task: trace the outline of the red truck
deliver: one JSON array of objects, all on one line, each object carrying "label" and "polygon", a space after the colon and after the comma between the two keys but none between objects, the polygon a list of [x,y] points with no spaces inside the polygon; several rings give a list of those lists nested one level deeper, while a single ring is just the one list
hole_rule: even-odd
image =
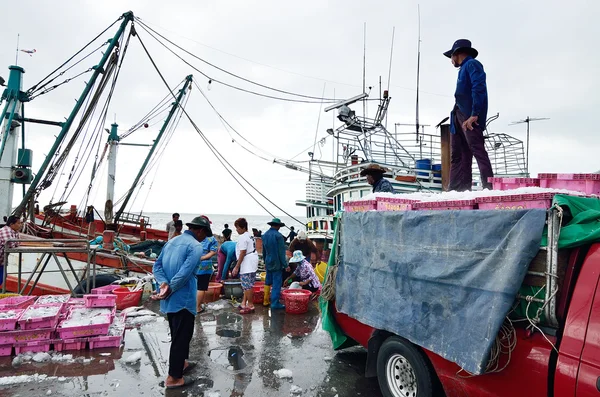
[{"label": "red truck", "polygon": [[[548,248],[538,254],[540,260],[531,263],[526,281],[534,284],[535,276],[554,283],[548,301],[541,299],[547,318],[547,325],[540,324],[537,329],[531,327],[529,321],[515,322],[516,343],[505,368],[499,372],[473,376],[466,373],[457,365],[399,336],[371,327],[337,311],[334,304],[330,306],[337,322],[347,337],[351,338],[367,349],[366,377],[377,376],[382,393],[385,397],[472,396],[578,396],[600,396],[600,243],[595,243],[567,250],[558,250],[557,238],[552,242],[548,240]],[[539,268],[539,263],[546,263],[546,270]],[[561,227],[555,224],[556,231]]]}]

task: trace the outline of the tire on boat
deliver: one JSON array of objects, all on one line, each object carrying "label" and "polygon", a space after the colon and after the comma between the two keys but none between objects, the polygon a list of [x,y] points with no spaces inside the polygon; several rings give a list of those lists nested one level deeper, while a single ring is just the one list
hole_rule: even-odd
[{"label": "tire on boat", "polygon": [[[100,274],[96,276],[95,287],[101,287],[109,285],[121,278],[117,276],[112,274]],[[75,294],[80,295],[86,293],[86,289],[89,282],[90,288],[90,292],[93,287],[94,283],[93,282],[92,277],[88,277],[88,278],[82,281],[74,290]]]},{"label": "tire on boat", "polygon": [[411,343],[405,339],[395,336],[391,336],[382,344],[377,356],[377,376],[382,394],[386,397],[431,397],[435,396],[434,389],[434,383],[435,377],[425,359],[421,351]]}]

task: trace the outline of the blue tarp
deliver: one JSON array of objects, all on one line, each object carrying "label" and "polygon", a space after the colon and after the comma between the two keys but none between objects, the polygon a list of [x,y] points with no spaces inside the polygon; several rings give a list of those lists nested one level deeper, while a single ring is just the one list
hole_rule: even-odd
[{"label": "blue tarp", "polygon": [[538,252],[545,223],[545,209],[512,211],[424,211],[344,213],[342,220],[340,261],[336,283],[336,305],[339,311],[375,328],[389,331],[442,356],[474,374],[484,373],[491,347],[506,315],[514,301],[531,261]]}]

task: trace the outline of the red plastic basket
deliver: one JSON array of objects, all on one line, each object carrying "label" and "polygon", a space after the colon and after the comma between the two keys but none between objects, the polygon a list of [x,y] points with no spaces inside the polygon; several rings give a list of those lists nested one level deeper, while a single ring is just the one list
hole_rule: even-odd
[{"label": "red plastic basket", "polygon": [[140,290],[132,292],[127,288],[123,287],[121,288],[117,288],[111,292],[117,296],[116,301],[116,306],[118,310],[122,310],[126,308],[131,307],[138,306],[140,302],[143,292],[143,290]]},{"label": "red plastic basket", "polygon": [[221,292],[222,288],[222,283],[210,282],[208,288],[207,292],[206,292],[204,301],[207,303],[217,301],[220,297]]},{"label": "red plastic basket", "polygon": [[418,203],[418,200],[404,199],[399,198],[383,197],[378,197],[376,201],[377,203],[377,211],[405,211],[413,209],[413,204]]},{"label": "red plastic basket", "polygon": [[34,296],[15,296],[11,297],[0,299],[0,310],[26,309],[27,308],[36,301],[37,298]]},{"label": "red plastic basket", "polygon": [[286,313],[293,314],[302,314],[307,312],[310,300],[311,292],[307,290],[299,289],[289,289],[282,292],[285,304],[285,309]]},{"label": "red plastic basket", "polygon": [[540,187],[540,179],[536,178],[520,178],[512,177],[514,178],[507,177],[503,178],[501,177],[489,177],[487,181],[493,184],[493,190],[508,190],[515,189],[523,187]]},{"label": "red plastic basket", "polygon": [[117,296],[113,294],[92,294],[88,295],[84,295],[85,306],[88,308],[99,307],[105,307],[110,308],[115,307]]},{"label": "red plastic basket", "polygon": [[344,210],[348,212],[366,212],[372,210],[377,210],[377,200],[357,200],[359,201],[344,202]]},{"label": "red plastic basket", "polygon": [[260,281],[255,283],[253,287],[253,303],[258,304],[263,303],[264,299],[264,287],[265,283],[266,282]]}]

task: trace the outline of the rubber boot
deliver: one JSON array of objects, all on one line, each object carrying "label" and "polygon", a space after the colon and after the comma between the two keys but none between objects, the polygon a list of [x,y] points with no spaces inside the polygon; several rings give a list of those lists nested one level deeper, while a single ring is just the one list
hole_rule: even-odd
[{"label": "rubber boot", "polygon": [[265,285],[264,287],[264,291],[263,306],[267,307],[270,306],[270,300],[271,286]]}]

